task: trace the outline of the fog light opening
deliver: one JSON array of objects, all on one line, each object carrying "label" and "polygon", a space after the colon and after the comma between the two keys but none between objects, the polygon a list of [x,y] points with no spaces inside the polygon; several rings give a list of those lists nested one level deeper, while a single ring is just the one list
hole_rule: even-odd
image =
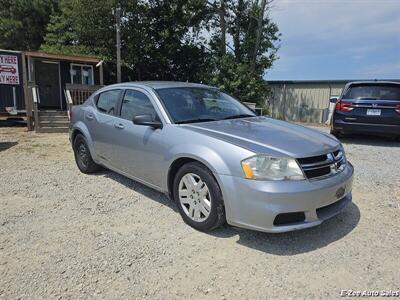
[{"label": "fog light opening", "polygon": [[275,218],[274,222],[274,226],[281,226],[290,225],[296,223],[304,222],[305,220],[305,216],[304,212],[294,212],[292,213],[286,213],[278,214]]}]

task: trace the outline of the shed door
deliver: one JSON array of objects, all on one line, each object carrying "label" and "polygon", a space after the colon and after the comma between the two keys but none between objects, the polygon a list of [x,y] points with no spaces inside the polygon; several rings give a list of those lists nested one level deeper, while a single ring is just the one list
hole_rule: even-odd
[{"label": "shed door", "polygon": [[42,61],[35,61],[35,82],[38,87],[39,91],[40,101],[39,108],[44,109],[61,109],[60,88],[59,67],[59,63]]}]

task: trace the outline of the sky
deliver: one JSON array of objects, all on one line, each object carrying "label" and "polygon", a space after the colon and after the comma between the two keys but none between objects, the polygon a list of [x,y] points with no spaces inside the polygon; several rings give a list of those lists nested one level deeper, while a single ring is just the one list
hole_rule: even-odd
[{"label": "sky", "polygon": [[278,54],[279,58],[265,76],[266,80],[319,80],[342,79],[400,79],[400,0],[275,0],[272,4],[271,17],[278,25],[282,35]]}]

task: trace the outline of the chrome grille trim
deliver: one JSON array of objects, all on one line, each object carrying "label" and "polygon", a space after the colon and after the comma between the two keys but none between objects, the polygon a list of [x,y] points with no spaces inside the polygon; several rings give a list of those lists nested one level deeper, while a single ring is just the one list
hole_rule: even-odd
[{"label": "chrome grille trim", "polygon": [[325,161],[312,164],[301,164],[302,169],[305,170],[309,170],[318,169],[324,167],[330,166],[335,163],[342,162],[342,161],[344,158],[342,155],[339,159],[335,160],[327,160]]},{"label": "chrome grille trim", "polygon": [[343,171],[346,165],[346,160],[343,151],[340,149],[335,151],[327,153],[323,155],[315,156],[314,157],[298,158],[297,160],[306,178],[312,180],[317,180],[333,176]]}]

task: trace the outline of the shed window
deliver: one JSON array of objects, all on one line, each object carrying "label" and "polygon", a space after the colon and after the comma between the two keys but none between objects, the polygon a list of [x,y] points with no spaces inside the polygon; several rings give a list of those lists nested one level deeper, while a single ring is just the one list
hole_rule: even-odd
[{"label": "shed window", "polygon": [[92,85],[94,84],[93,71],[93,66],[87,65],[75,64],[71,64],[71,70],[70,68],[71,78],[71,83],[74,84]]}]

